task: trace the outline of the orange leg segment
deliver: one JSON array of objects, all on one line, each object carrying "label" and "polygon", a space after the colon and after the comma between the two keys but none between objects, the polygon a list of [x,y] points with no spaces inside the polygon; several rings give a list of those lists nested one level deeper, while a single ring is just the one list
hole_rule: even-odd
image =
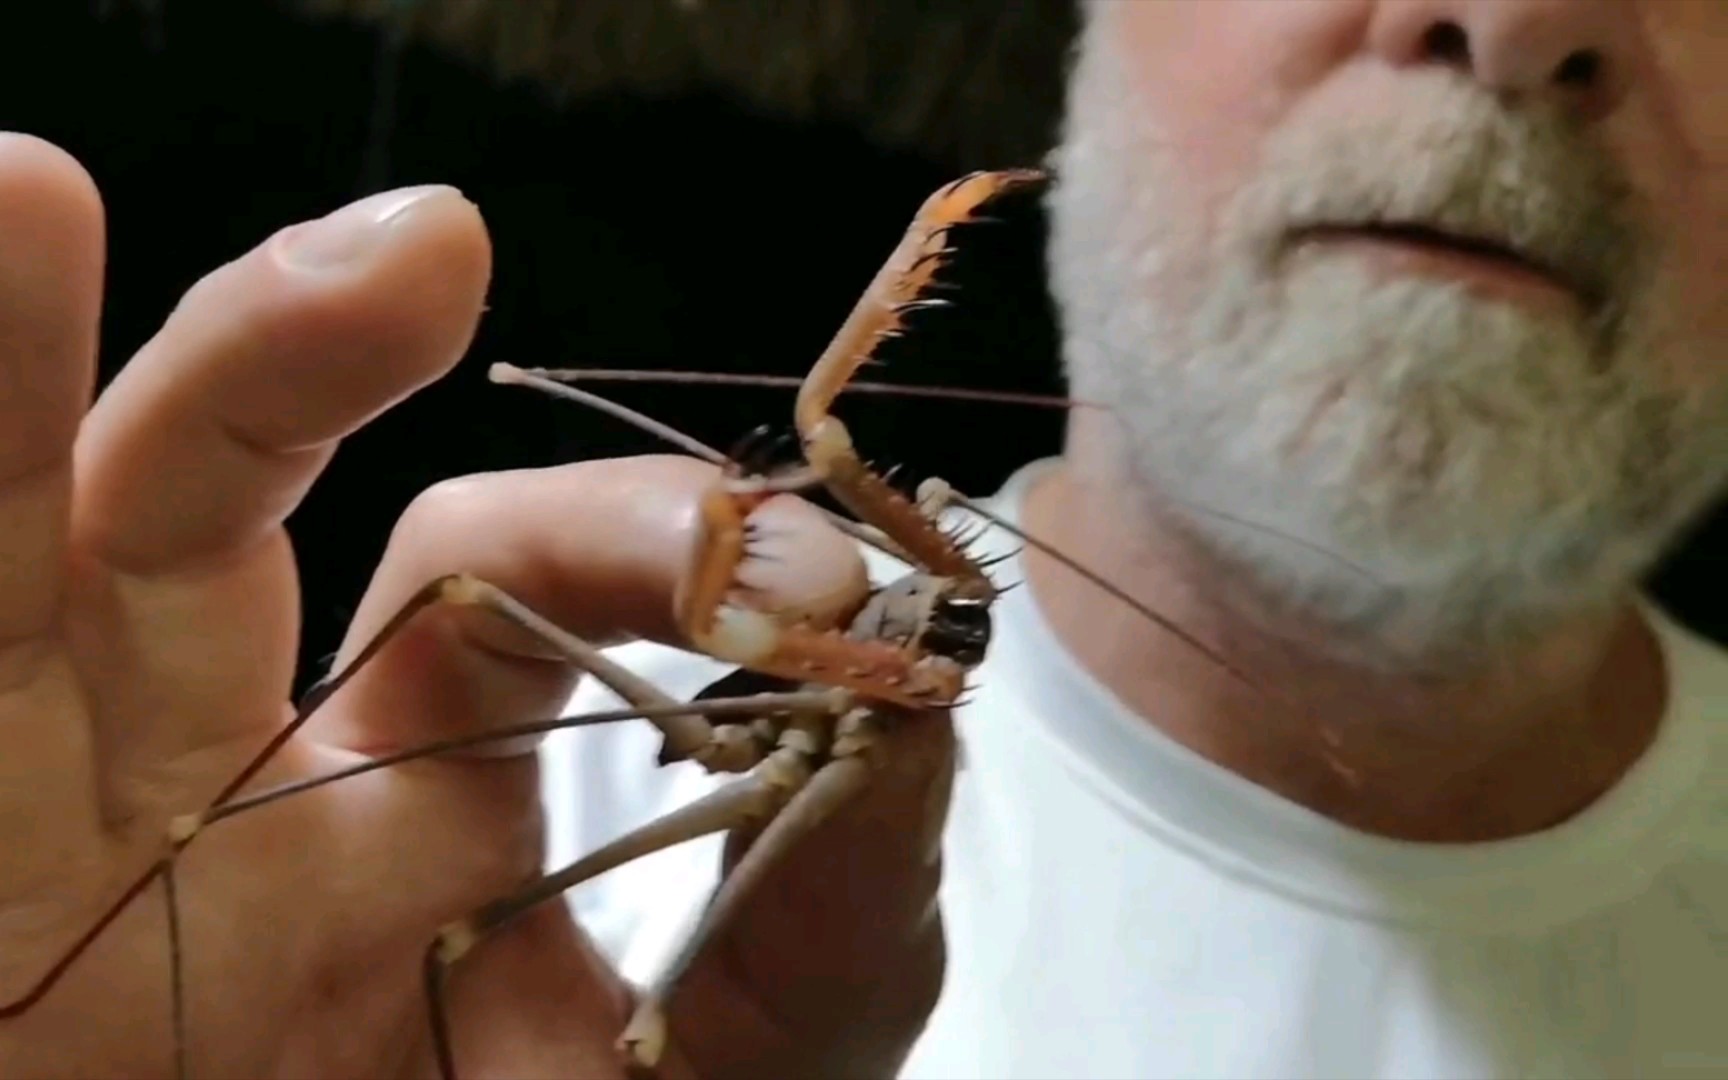
[{"label": "orange leg segment", "polygon": [[735,602],[730,595],[746,546],[745,524],[748,514],[774,493],[751,482],[727,479],[703,499],[688,582],[677,611],[681,627],[693,646],[716,658],[767,675],[842,687],[885,701],[916,708],[938,706],[952,702],[962,690],[962,672],[952,662],[888,642],[851,640],[838,631],[786,624],[769,613]]},{"label": "orange leg segment", "polygon": [[845,426],[830,413],[833,402],[882,341],[899,333],[911,311],[941,303],[924,297],[945,257],[952,252],[946,237],[950,227],[979,219],[980,208],[1004,196],[1045,182],[1049,176],[1040,169],[973,172],[928,197],[901,241],[805,380],[794,410],[812,478],[821,481],[836,498],[862,520],[876,526],[931,573],[955,580],[957,594],[988,601],[996,591],[981,567],[956,542],[858,457]]}]

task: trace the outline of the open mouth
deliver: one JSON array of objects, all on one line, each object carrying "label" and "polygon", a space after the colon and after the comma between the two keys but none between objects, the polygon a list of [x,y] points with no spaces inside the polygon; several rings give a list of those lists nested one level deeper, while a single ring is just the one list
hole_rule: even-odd
[{"label": "open mouth", "polygon": [[1319,224],[1302,227],[1292,234],[1293,248],[1311,244],[1365,244],[1404,254],[1428,269],[1458,274],[1473,279],[1496,278],[1565,292],[1588,306],[1588,295],[1574,279],[1549,263],[1496,238],[1451,232],[1420,223],[1377,222],[1356,224]]}]

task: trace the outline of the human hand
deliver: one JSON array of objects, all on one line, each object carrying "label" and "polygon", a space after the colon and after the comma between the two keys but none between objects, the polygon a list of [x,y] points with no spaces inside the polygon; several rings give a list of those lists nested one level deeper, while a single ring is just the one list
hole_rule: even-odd
[{"label": "human hand", "polygon": [[[473,339],[490,273],[489,241],[477,210],[448,188],[389,193],[275,237],[201,281],[90,409],[104,251],[102,209],[92,182],[65,154],[32,138],[0,137],[0,543],[0,941],[0,1009],[23,996],[83,929],[161,851],[168,819],[201,808],[286,720],[299,616],[294,560],[282,523],[348,433],[455,365]],[[194,1076],[423,1075],[433,1071],[419,963],[437,928],[506,893],[539,870],[543,826],[532,756],[437,758],[330,785],[208,826],[177,863],[190,1070]],[[894,1069],[933,1004],[943,962],[933,859],[953,753],[945,724],[917,729],[924,753],[908,754],[785,868],[673,999],[671,1075],[885,1075]],[[603,642],[634,635],[675,641],[670,604],[690,541],[691,510],[714,470],[684,459],[648,458],[461,479],[432,488],[403,516],[337,662],[340,667],[422,583],[458,569],[488,580],[578,635]],[[574,688],[575,673],[477,610],[427,609],[283,748],[256,784],[305,778],[425,739],[555,715]],[[548,903],[509,926],[453,971],[451,1020],[463,1075],[622,1075],[612,1046],[629,1013],[631,992],[589,946],[561,903]],[[0,1074],[11,1076],[167,1075],[174,1069],[165,907],[147,892],[28,1010],[0,1017]],[[787,545],[768,592],[792,600],[823,594],[856,569],[854,552],[807,505],[788,498],[764,508]]]}]

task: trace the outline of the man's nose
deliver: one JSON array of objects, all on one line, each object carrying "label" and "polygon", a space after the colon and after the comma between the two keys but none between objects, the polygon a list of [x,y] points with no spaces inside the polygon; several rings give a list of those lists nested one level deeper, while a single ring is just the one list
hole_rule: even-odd
[{"label": "man's nose", "polygon": [[1440,65],[1455,68],[1488,88],[1512,98],[1546,101],[1591,120],[1609,115],[1625,97],[1634,66],[1639,30],[1636,8],[1646,0],[1381,0],[1369,34],[1374,49],[1390,62],[1401,66]]}]

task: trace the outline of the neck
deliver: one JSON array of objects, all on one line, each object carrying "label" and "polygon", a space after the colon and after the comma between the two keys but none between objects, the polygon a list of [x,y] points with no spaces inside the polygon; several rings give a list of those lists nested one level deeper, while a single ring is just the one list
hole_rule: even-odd
[{"label": "neck", "polygon": [[1059,638],[1088,670],[1161,732],[1230,770],[1299,804],[1363,831],[1409,840],[1464,843],[1512,837],[1553,826],[1585,808],[1619,780],[1652,740],[1664,707],[1664,673],[1654,636],[1630,598],[1620,610],[1555,628],[1538,641],[1444,676],[1395,674],[1346,659],[1320,628],[1281,624],[1208,592],[1220,575],[1152,521],[1124,516],[1124,500],[1109,483],[1088,482],[1072,460],[1030,491],[1023,515],[1027,528],[1206,642],[1255,680],[1252,688],[1049,559],[1027,551],[1028,586]]}]

